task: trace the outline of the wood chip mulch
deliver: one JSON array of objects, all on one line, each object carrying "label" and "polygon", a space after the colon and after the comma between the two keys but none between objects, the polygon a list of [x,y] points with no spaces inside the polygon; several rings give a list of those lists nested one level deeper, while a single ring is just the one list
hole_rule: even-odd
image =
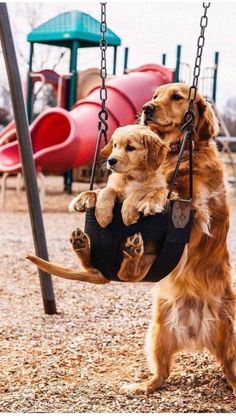
[{"label": "wood chip mulch", "polygon": [[[134,412],[138,413],[161,412],[236,412],[236,400],[223,375],[219,366],[208,352],[188,354],[183,352],[176,356],[171,375],[163,388],[151,396],[124,394],[121,390],[122,384],[141,380],[148,376],[144,352],[144,340],[151,316],[151,308],[152,284],[124,284],[114,283],[103,286],[84,284],[57,278],[53,278],[58,314],[53,316],[45,315],[43,311],[39,282],[36,268],[25,259],[26,254],[34,251],[24,192],[17,198],[14,190],[7,190],[8,197],[6,211],[0,213],[1,231],[0,249],[1,253],[1,262],[0,291],[1,295],[0,344],[0,412]],[[61,193],[62,185],[61,178],[48,177],[49,193],[46,198],[44,218],[49,251],[51,259],[67,265],[76,267],[77,263],[70,249],[68,238],[74,227],[78,225],[83,226],[83,215],[67,214],[66,207],[71,198]],[[236,211],[232,211],[232,219],[229,243],[235,268],[236,262]],[[232,210],[236,204],[236,200],[231,193]],[[74,183],[74,191],[78,193],[79,185]]]}]

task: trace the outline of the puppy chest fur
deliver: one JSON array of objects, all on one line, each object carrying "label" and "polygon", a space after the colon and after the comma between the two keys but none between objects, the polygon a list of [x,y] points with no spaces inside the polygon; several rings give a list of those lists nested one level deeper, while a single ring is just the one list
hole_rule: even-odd
[{"label": "puppy chest fur", "polygon": [[123,202],[129,195],[135,191],[143,191],[143,195],[147,195],[146,194],[160,188],[167,188],[165,177],[160,169],[157,169],[154,173],[154,171],[150,174],[148,173],[133,175],[134,176],[117,174],[114,173],[110,175],[107,186],[111,187],[112,189],[116,191],[117,201]]}]

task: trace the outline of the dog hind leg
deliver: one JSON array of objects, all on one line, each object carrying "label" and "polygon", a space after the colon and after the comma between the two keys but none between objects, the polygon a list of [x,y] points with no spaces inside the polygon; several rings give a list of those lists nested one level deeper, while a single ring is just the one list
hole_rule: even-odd
[{"label": "dog hind leg", "polygon": [[76,228],[72,233],[70,239],[70,241],[72,245],[74,251],[78,257],[81,264],[86,270],[93,268],[91,264],[90,255],[90,237],[79,228]]},{"label": "dog hind leg", "polygon": [[232,387],[234,395],[236,396],[236,335],[234,329],[233,319],[229,317],[226,319],[222,319],[218,324],[215,331],[208,349],[215,355],[217,359],[221,364],[223,371],[228,382],[231,387]]},{"label": "dog hind leg", "polygon": [[105,278],[100,271],[92,267],[90,259],[90,240],[88,235],[78,228],[77,228],[72,232],[70,240],[73,248],[81,263],[81,264],[85,271],[80,271],[62,266],[58,264],[46,261],[45,260],[34,255],[28,255],[27,257],[31,262],[35,263],[38,267],[44,271],[57,276],[68,279],[77,280],[81,282],[85,282],[97,284],[105,284],[111,282]]},{"label": "dog hind leg", "polygon": [[125,244],[123,252],[124,258],[121,264],[120,269],[118,273],[118,277],[123,281],[127,282],[131,281],[132,282],[137,282],[142,280],[145,276],[149,270],[156,258],[156,255],[144,254],[144,245],[141,233],[136,233],[135,235],[127,238]]},{"label": "dog hind leg", "polygon": [[163,326],[158,326],[155,321],[151,326],[148,332],[148,338],[146,342],[146,347],[148,358],[151,358],[152,364],[152,370],[153,376],[149,379],[142,383],[138,383],[130,384],[123,386],[124,390],[132,392],[136,394],[143,394],[141,393],[150,394],[154,392],[154,391],[163,386],[170,373],[171,361],[174,353],[178,351],[176,339],[174,332],[172,332]]}]

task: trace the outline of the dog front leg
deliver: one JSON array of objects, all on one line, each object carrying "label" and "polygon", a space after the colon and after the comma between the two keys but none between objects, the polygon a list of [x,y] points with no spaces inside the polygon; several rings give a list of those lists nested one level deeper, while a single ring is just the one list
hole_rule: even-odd
[{"label": "dog front leg", "polygon": [[145,193],[142,189],[141,191],[136,191],[130,194],[124,201],[122,205],[122,209],[121,211],[124,224],[128,226],[134,224],[138,220],[140,215],[138,209],[137,211],[137,206],[140,201],[141,200],[142,200],[145,195]]},{"label": "dog front leg", "polygon": [[168,192],[166,188],[165,187],[161,187],[156,190],[145,195],[145,197],[138,203],[137,208],[138,211],[143,213],[145,215],[143,216],[153,215],[162,212],[167,202],[167,196]]},{"label": "dog front leg", "polygon": [[115,204],[116,198],[116,194],[115,190],[110,187],[107,187],[101,190],[100,190],[97,196],[97,201],[95,211],[95,216],[99,224],[104,228],[108,226],[111,222],[113,217],[113,209]]},{"label": "dog front leg", "polygon": [[84,191],[79,194],[79,195],[72,199],[68,206],[69,211],[72,212],[74,211],[85,212],[87,209],[95,207],[98,193],[99,193],[100,189],[96,189],[98,190],[88,191]]}]

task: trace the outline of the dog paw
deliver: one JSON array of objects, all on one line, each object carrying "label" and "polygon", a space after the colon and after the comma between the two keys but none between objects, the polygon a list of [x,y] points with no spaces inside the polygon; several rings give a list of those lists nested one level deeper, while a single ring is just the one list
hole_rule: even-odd
[{"label": "dog paw", "polygon": [[95,192],[91,191],[86,191],[88,192],[83,192],[78,195],[77,197],[73,198],[71,202],[69,203],[68,208],[70,212],[77,211],[81,212],[85,212],[87,209],[95,207],[96,203],[96,199],[97,197]]},{"label": "dog paw", "polygon": [[137,233],[133,236],[131,236],[127,238],[125,244],[123,252],[125,258],[130,258],[139,257],[139,258],[143,255],[144,251],[144,244],[141,233]]},{"label": "dog paw", "polygon": [[128,383],[130,384],[126,384],[122,385],[121,390],[122,393],[125,394],[144,395],[152,394],[155,390],[146,383]]},{"label": "dog paw", "polygon": [[113,212],[111,208],[108,207],[110,206],[103,207],[99,207],[97,206],[95,210],[95,216],[97,221],[102,228],[106,228],[111,222],[113,218]]},{"label": "dog paw", "polygon": [[132,205],[126,205],[124,201],[121,212],[123,221],[126,226],[132,225],[138,221],[140,215],[136,208],[131,206]]},{"label": "dog paw", "polygon": [[163,205],[159,203],[154,200],[150,199],[150,200],[143,199],[139,204],[137,207],[137,210],[142,213],[145,215],[143,216],[153,215],[157,213],[161,213],[164,209]]},{"label": "dog paw", "polygon": [[70,239],[70,241],[74,250],[78,252],[82,251],[89,248],[89,239],[87,235],[79,228],[76,228],[72,233]]}]

